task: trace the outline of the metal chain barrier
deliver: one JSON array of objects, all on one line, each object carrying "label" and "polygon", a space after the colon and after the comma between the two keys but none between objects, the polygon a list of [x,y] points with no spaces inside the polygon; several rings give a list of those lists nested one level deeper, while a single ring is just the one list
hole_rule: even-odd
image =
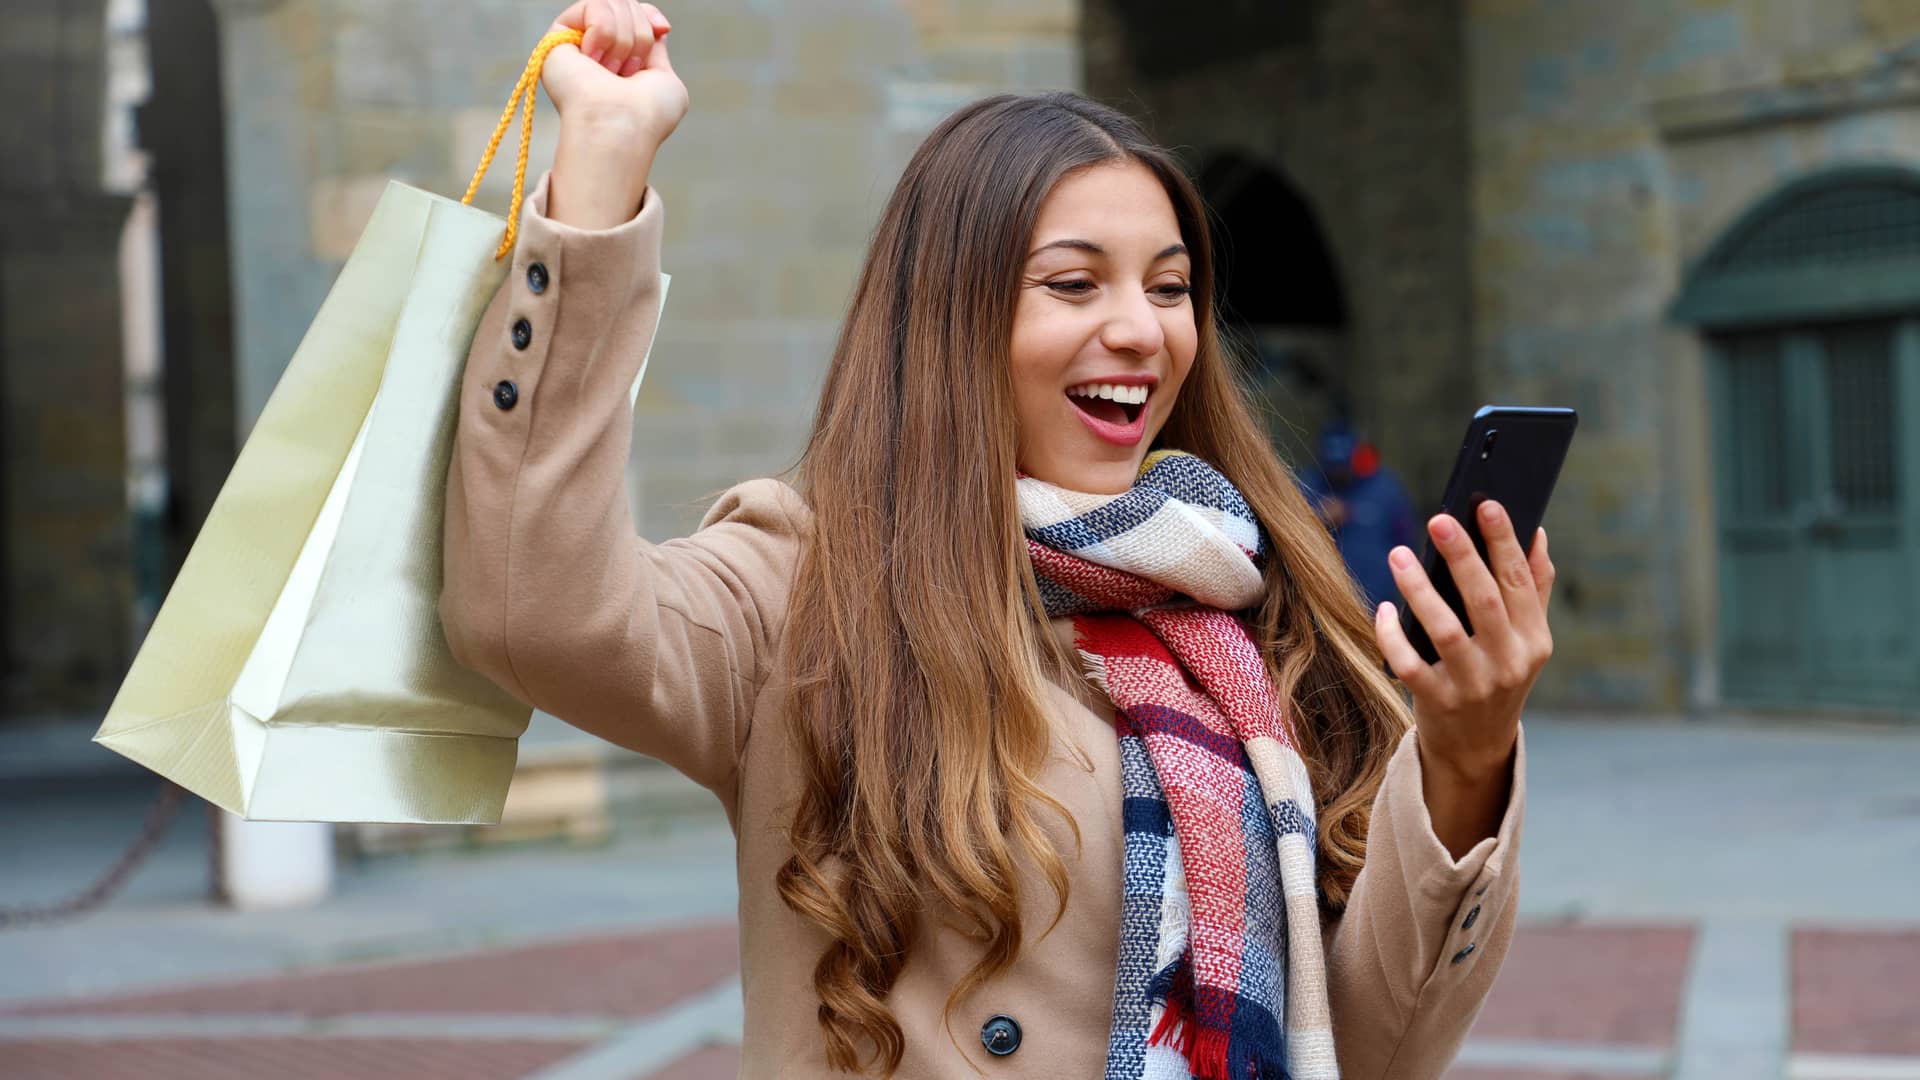
[{"label": "metal chain barrier", "polygon": [[0,909],[0,930],[28,925],[55,922],[77,917],[99,907],[116,894],[133,872],[155,848],[176,815],[183,801],[184,790],[170,781],[164,781],[158,797],[148,809],[143,826],[132,845],[123,852],[102,876],[86,889],[67,900],[50,905]]}]

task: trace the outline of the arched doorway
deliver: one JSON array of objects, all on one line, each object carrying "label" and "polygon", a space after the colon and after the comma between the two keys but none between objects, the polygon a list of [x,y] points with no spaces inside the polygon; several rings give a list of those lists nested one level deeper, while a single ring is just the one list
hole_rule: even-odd
[{"label": "arched doorway", "polygon": [[1698,327],[1708,344],[1720,568],[1719,655],[1727,700],[1754,705],[1910,705],[1920,691],[1920,173],[1894,167],[1832,170],[1791,183],[1746,212],[1691,270],[1672,313]]},{"label": "arched doorway", "polygon": [[1216,217],[1223,324],[1250,354],[1248,377],[1258,400],[1267,403],[1268,426],[1278,448],[1291,464],[1302,465],[1312,460],[1312,436],[1332,417],[1349,413],[1351,391],[1346,379],[1347,308],[1340,277],[1316,215],[1301,194],[1279,171],[1245,153],[1231,150],[1210,156],[1200,173],[1200,189]]}]

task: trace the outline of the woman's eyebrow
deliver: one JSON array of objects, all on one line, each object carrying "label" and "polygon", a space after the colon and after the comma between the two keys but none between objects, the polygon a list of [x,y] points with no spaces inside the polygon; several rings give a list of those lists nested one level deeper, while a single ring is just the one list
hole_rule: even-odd
[{"label": "woman's eyebrow", "polygon": [[[1091,241],[1078,238],[1063,238],[1041,246],[1029,254],[1030,259],[1045,251],[1056,248],[1080,250],[1096,255],[1104,256],[1108,254],[1105,248]],[[1189,253],[1184,243],[1175,243],[1157,253],[1152,261],[1157,262],[1173,256]]]}]

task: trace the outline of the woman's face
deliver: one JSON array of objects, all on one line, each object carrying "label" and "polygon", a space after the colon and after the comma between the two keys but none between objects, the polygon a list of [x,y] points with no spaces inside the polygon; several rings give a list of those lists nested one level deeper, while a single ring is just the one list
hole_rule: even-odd
[{"label": "woman's face", "polygon": [[1152,171],[1136,161],[1090,165],[1062,177],[1040,208],[1021,279],[1011,339],[1011,364],[1018,428],[1017,465],[1029,475],[1066,488],[1095,493],[1120,493],[1131,487],[1150,445],[1166,422],[1196,353],[1197,333],[1191,297],[1191,266],[1170,198]]}]

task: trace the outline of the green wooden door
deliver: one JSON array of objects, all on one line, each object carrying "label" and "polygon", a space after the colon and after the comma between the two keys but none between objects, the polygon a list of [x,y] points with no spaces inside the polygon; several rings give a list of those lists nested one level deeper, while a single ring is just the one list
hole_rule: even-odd
[{"label": "green wooden door", "polygon": [[1883,320],[1740,334],[1717,339],[1713,362],[1721,556],[1721,653],[1724,693],[1728,701],[1767,705],[1823,704],[1915,707],[1920,700],[1920,425],[1920,322]]}]

